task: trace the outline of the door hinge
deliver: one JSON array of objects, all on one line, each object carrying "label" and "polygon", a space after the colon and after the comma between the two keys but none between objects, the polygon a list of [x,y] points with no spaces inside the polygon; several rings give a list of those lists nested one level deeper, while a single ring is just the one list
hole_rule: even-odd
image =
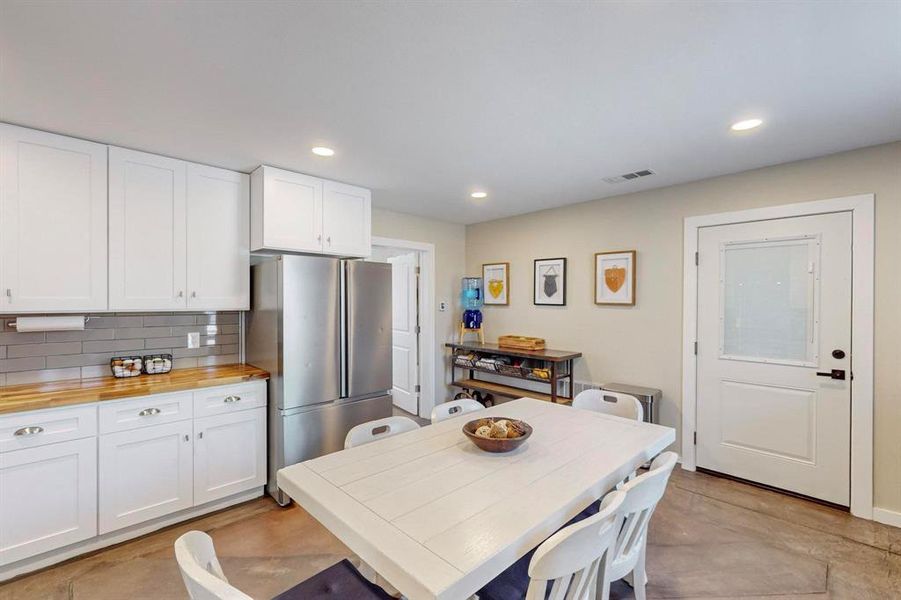
[{"label": "door hinge", "polygon": [[417,334],[421,333],[421,326],[417,325],[415,329],[415,331]]},{"label": "door hinge", "polygon": [[421,271],[421,269],[418,265],[416,268],[415,266],[415,273],[416,275],[420,275]]},{"label": "door hinge", "polygon": [[695,265],[698,266],[699,264],[699,253],[697,252],[695,252]]},{"label": "door hinge", "polygon": [[693,347],[694,355],[698,356],[698,343],[696,340],[693,344]]},{"label": "door hinge", "polygon": [[697,445],[697,431],[695,431],[693,437],[694,446],[695,445]]},{"label": "door hinge", "polygon": [[421,391],[421,387],[420,384],[416,384],[414,387],[414,391],[417,393],[419,393]]}]

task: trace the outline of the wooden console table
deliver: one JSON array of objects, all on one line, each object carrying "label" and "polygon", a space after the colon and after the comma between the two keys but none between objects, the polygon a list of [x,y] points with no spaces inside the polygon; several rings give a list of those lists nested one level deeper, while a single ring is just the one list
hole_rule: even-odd
[{"label": "wooden console table", "polygon": [[[573,360],[582,356],[580,352],[547,349],[543,350],[524,350],[502,347],[494,343],[471,342],[473,343],[447,343],[446,347],[451,349],[452,385],[463,389],[489,393],[508,398],[530,397],[555,403],[570,403],[572,399],[573,381]],[[504,356],[514,359],[525,359],[529,365],[519,368],[518,375],[516,366],[502,371],[481,367],[474,364],[458,364],[457,357],[460,352],[471,352],[483,357],[495,357]],[[517,386],[478,379],[476,373],[487,373],[512,380],[529,381],[550,386],[548,394]],[[540,368],[549,370],[549,377],[544,380],[530,375],[532,368]],[[558,382],[569,379],[569,396],[558,395]],[[458,368],[468,373],[468,377],[457,379]]]}]

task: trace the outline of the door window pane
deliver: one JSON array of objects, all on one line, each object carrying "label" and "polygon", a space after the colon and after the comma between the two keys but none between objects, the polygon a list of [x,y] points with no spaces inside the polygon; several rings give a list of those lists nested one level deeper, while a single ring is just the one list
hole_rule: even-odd
[{"label": "door window pane", "polygon": [[815,296],[814,255],[816,239],[795,239],[790,240],[735,243],[724,244],[721,255],[722,292],[721,301],[721,353],[724,357],[783,362],[811,362],[814,345],[814,302]]}]

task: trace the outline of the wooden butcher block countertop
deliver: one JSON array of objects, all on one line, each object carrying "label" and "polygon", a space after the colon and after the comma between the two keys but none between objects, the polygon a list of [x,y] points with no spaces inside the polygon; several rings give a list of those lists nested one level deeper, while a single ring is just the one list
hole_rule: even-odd
[{"label": "wooden butcher block countertop", "polygon": [[78,380],[68,380],[9,386],[0,388],[0,414],[49,408],[70,405],[189,390],[242,383],[247,381],[268,379],[269,375],[267,371],[245,364],[232,364],[195,368],[177,369],[167,374],[145,375],[128,378],[107,377]]}]

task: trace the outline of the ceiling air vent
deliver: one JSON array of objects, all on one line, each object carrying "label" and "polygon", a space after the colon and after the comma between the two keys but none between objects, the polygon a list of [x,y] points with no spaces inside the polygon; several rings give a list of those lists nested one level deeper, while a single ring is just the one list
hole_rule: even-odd
[{"label": "ceiling air vent", "polygon": [[645,169],[617,176],[606,177],[602,179],[607,183],[614,184],[649,176],[656,174],[652,169]]}]

